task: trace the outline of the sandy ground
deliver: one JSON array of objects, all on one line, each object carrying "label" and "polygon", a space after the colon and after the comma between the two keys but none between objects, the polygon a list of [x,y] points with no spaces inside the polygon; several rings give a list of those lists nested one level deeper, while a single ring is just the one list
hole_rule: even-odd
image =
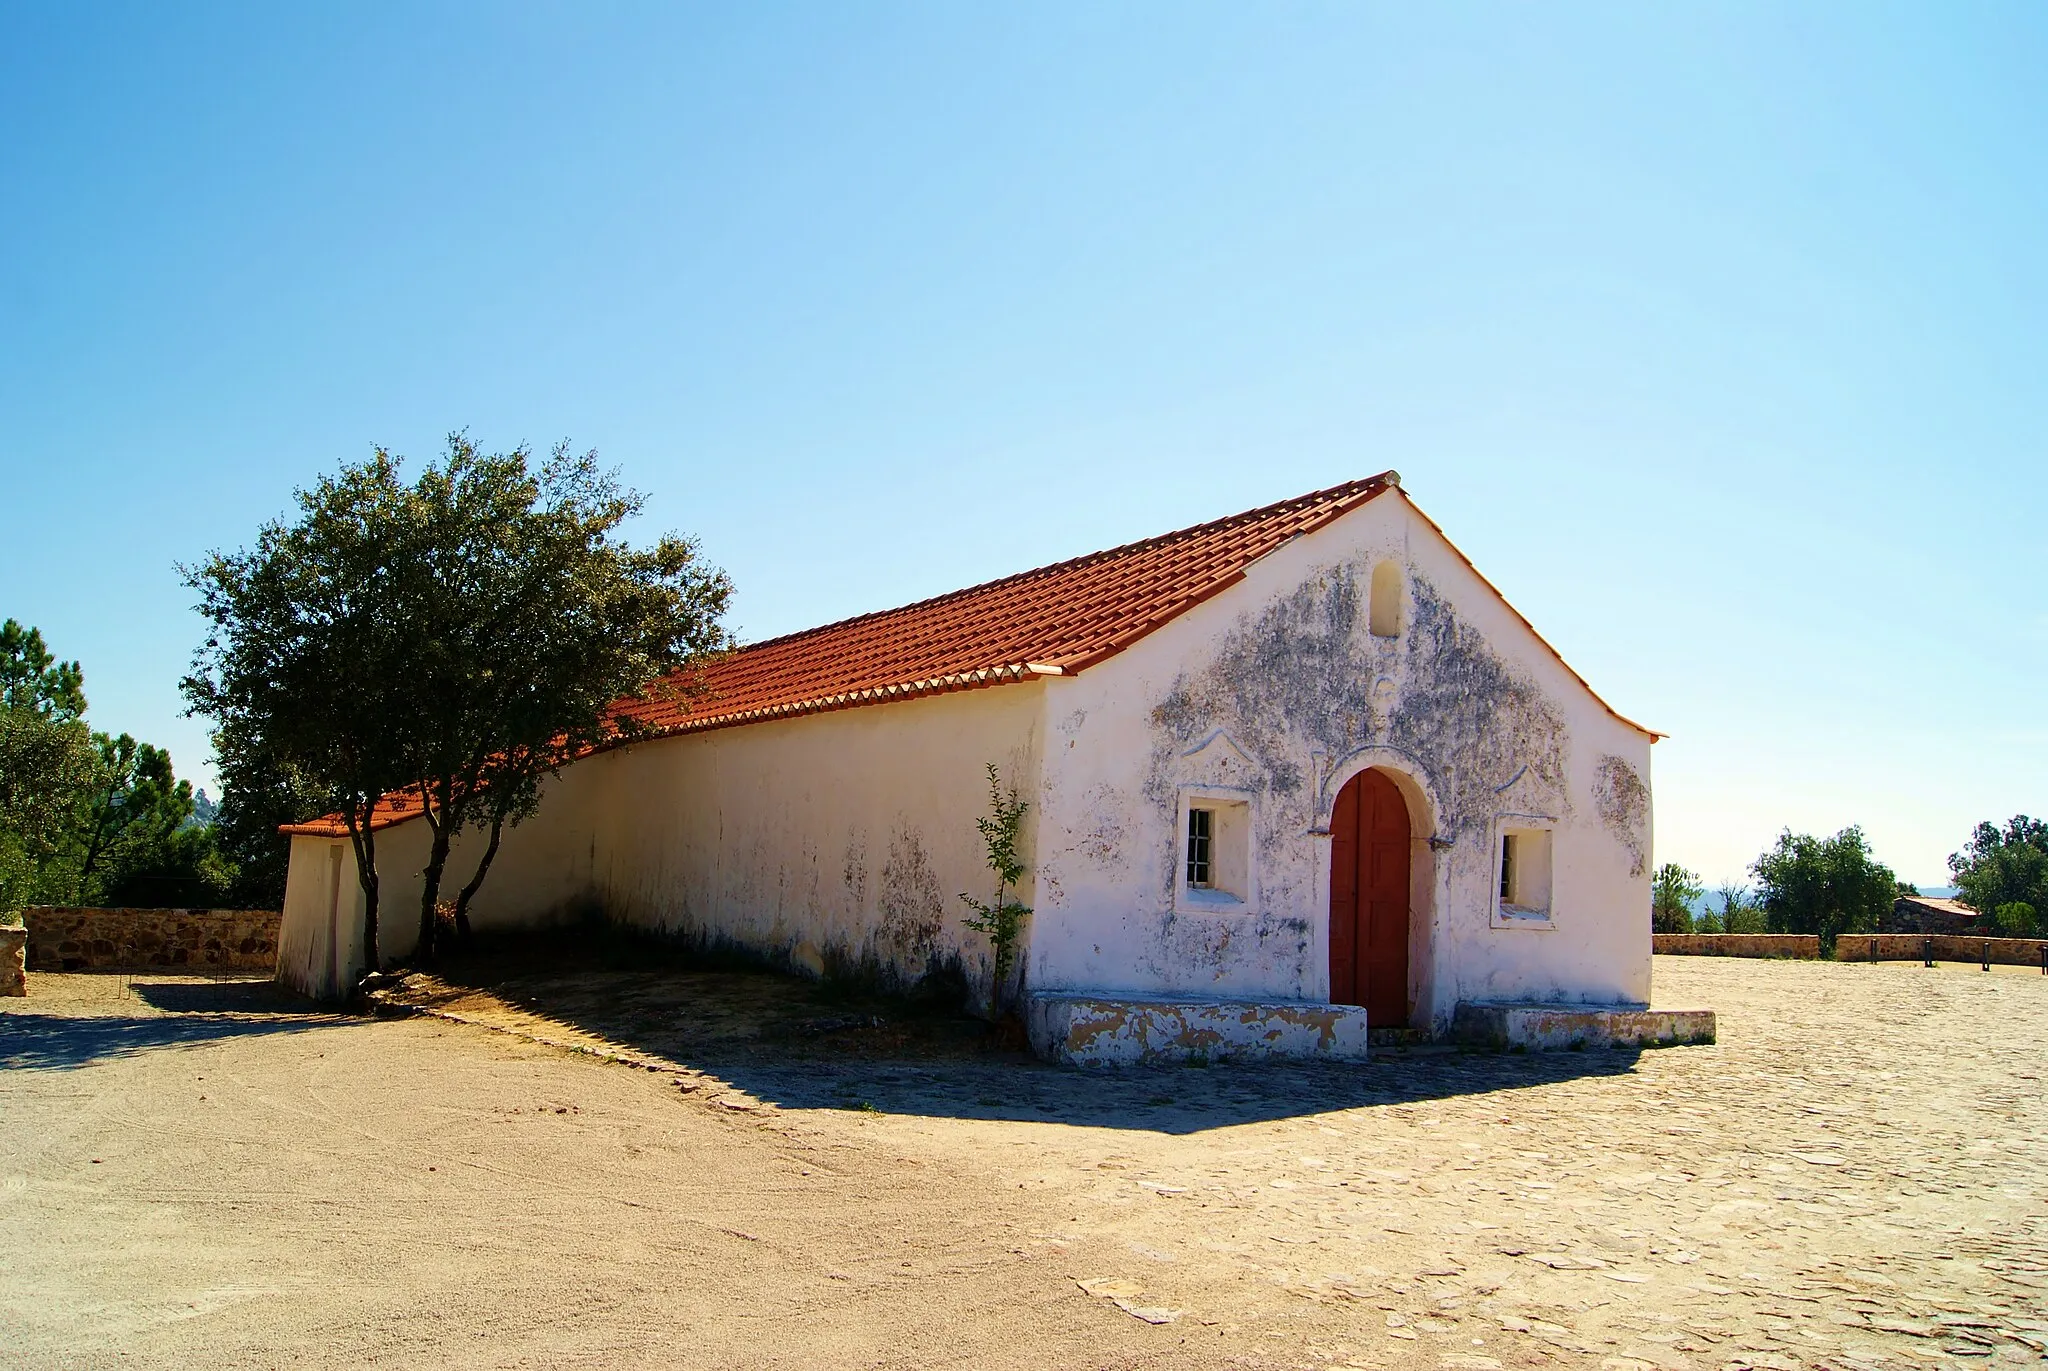
[{"label": "sandy ground", "polygon": [[1386,1054],[1363,1068],[1221,1067],[1081,1074],[1031,1064],[952,1020],[903,1018],[766,977],[562,974],[474,989],[417,987],[415,998],[501,1030],[437,1019],[363,1020],[312,1012],[256,982],[35,975],[29,1000],[0,1001],[0,1367],[839,1367],[1526,1366],[2040,1366],[2048,1334],[2048,978],[2016,971],[1659,958],[1658,1002],[1720,1010],[1719,1046],[1549,1055]]}]

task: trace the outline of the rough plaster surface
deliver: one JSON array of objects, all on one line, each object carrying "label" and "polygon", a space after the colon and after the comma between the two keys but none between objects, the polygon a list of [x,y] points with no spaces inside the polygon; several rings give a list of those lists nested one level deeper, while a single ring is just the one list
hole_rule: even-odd
[{"label": "rough plaster surface", "polygon": [[125,970],[186,966],[227,970],[272,972],[276,968],[281,914],[276,911],[190,909],[100,908],[33,906],[22,911],[28,935],[27,968],[34,971]]},{"label": "rough plaster surface", "polygon": [[[436,1020],[361,1021],[257,1001],[199,978],[34,977],[34,996],[0,1004],[1,1361],[13,1368],[634,1368],[1155,1368],[1625,1371],[2038,1365],[2048,1338],[2048,1092],[2048,978],[2023,969],[1660,958],[1658,993],[1720,1008],[1720,1042],[1684,1051],[1417,1055],[1380,1051],[1369,1063],[1072,1072],[978,1051],[908,1054],[874,1044],[834,1054],[830,1033],[772,1039],[735,998],[691,977],[662,1000],[593,984],[587,1016],[543,995],[496,1009],[665,1059],[653,1072]],[[1185,1312],[1155,1326],[1116,1302]]]},{"label": "rough plaster surface", "polygon": [[[1328,812],[1341,785],[1368,765],[1388,771],[1409,801],[1412,837],[1409,1024],[1441,1033],[1460,999],[1532,999],[1613,1005],[1648,997],[1649,738],[1611,715],[1403,501],[1377,502],[1263,560],[1236,586],[1078,678],[1049,682],[1030,985],[1048,993],[1259,1001],[1320,1001],[1328,998]],[[1189,900],[1179,888],[1179,829],[1189,796],[1237,796],[1250,806],[1254,897],[1240,903]],[[1552,918],[1530,925],[1494,928],[1498,831],[1508,821],[1553,832]],[[1406,630],[1390,638],[1370,633],[1366,602],[1373,568],[1391,559],[1404,567]]]},{"label": "rough plaster surface", "polygon": [[1028,1037],[1037,1055],[1061,1064],[1087,1067],[1175,1064],[1284,1057],[1352,1061],[1363,1061],[1367,1054],[1367,1018],[1362,1008],[1325,1004],[1298,1004],[1106,1000],[1042,994],[1028,998],[1025,1017]]},{"label": "rough plaster surface", "polygon": [[1647,784],[1633,766],[1624,758],[1608,755],[1600,758],[1594,785],[1595,806],[1601,821],[1629,855],[1631,877],[1642,877],[1647,869],[1649,842],[1649,816],[1650,798]]},{"label": "rough plaster surface", "polygon": [[[1042,695],[1033,684],[1016,684],[652,741],[578,761],[547,787],[537,814],[510,832],[472,911],[479,930],[535,927],[597,913],[615,921],[812,974],[906,988],[934,975],[984,986],[990,961],[986,939],[963,926],[962,890],[987,896],[986,853],[973,821],[987,812],[987,762],[1028,799],[1036,794]],[[295,988],[322,998],[337,995],[365,963],[353,853],[330,839],[297,837],[293,843],[280,961],[280,975]],[[388,959],[409,953],[416,933],[426,826],[415,821],[378,834],[378,864],[383,880],[381,950]],[[466,880],[481,844],[478,834],[463,834],[455,842],[447,870]],[[1030,855],[1036,809],[1027,813],[1023,848]],[[1029,877],[1013,896],[1030,905],[1036,897]]]}]

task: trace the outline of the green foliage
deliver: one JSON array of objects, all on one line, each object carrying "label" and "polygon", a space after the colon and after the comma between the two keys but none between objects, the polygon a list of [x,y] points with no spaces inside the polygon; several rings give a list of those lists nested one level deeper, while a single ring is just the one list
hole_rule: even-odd
[{"label": "green foliage", "polygon": [[88,885],[111,867],[132,864],[137,849],[160,848],[193,813],[191,784],[176,780],[168,753],[125,734],[115,737],[93,734],[96,756],[91,785],[82,795],[78,838],[82,847],[79,874],[81,885]]},{"label": "green foliage", "polygon": [[12,909],[39,899],[64,840],[79,795],[90,780],[95,755],[88,730],[82,722],[49,718],[32,709],[0,708],[0,909]]},{"label": "green foliage", "polygon": [[47,866],[59,848],[75,796],[88,779],[92,762],[91,738],[80,718],[86,707],[79,664],[55,662],[38,629],[26,628],[11,618],[0,624],[0,909],[12,909],[37,897]]},{"label": "green foliage", "polygon": [[1994,915],[2006,905],[2025,904],[2037,911],[2048,908],[2048,823],[2022,815],[2014,817],[2002,830],[1990,822],[1979,823],[1965,847],[1947,860],[1962,902],[1979,911]]},{"label": "green foliage", "polygon": [[1019,883],[1027,870],[1018,851],[1027,807],[1014,787],[1004,790],[995,763],[985,764],[990,793],[990,813],[974,821],[987,849],[987,862],[997,881],[992,902],[982,902],[963,892],[958,897],[975,912],[965,920],[966,926],[989,937],[994,957],[991,1003],[1000,1012],[1007,982],[1014,963],[1023,923],[1032,909],[1009,897],[1009,889]]},{"label": "green foliage", "polygon": [[409,626],[402,622],[396,599],[407,531],[403,487],[389,455],[382,453],[296,494],[300,517],[264,524],[251,551],[209,554],[199,565],[180,568],[212,630],[182,684],[191,711],[211,718],[223,750],[241,750],[269,765],[290,765],[313,786],[321,810],[339,811],[354,848],[365,907],[365,944],[372,967],[380,966],[375,835],[368,822],[379,798],[402,783],[405,701],[397,685],[408,665]]},{"label": "green foliage", "polygon": [[81,667],[78,662],[58,663],[48,650],[38,628],[26,628],[11,618],[0,624],[0,710],[29,712],[48,720],[64,722],[77,720],[86,710]]},{"label": "green foliage", "polygon": [[209,828],[193,822],[194,802],[189,783],[176,780],[169,754],[124,734],[117,737],[90,732],[82,717],[86,705],[80,664],[56,662],[38,631],[9,620],[0,626],[0,908],[32,902],[167,904],[209,903],[232,882],[233,868],[214,848]]},{"label": "green foliage", "polygon": [[2015,901],[1998,906],[1991,916],[1993,930],[2000,936],[2015,938],[2036,938],[2039,922],[2036,907],[2029,902]]},{"label": "green foliage", "polygon": [[1760,899],[1771,933],[1818,934],[1824,952],[1831,950],[1837,934],[1876,931],[1891,908],[1899,882],[1892,871],[1873,858],[1861,828],[1853,825],[1828,839],[1783,831],[1773,848],[1760,855],[1750,868],[1759,885]]},{"label": "green foliage", "polygon": [[[1762,913],[1755,906],[1744,889],[1734,884],[1724,884],[1716,890],[1720,901],[1719,909],[1708,907],[1695,916],[1693,931],[1704,934],[1764,931]],[[1754,922],[1754,927],[1737,926]]]},{"label": "green foliage", "polygon": [[641,695],[665,675],[728,646],[720,621],[732,590],[725,574],[702,564],[695,543],[671,535],[640,551],[616,541],[616,529],[641,508],[642,498],[598,466],[595,453],[572,454],[563,443],[535,468],[527,449],[487,455],[456,433],[442,462],[423,471],[411,492],[421,531],[419,564],[404,580],[408,614],[419,635],[418,663],[407,681],[414,715],[407,742],[412,783],[429,798],[428,822],[436,831],[420,913],[427,956],[448,840],[468,825],[490,829],[485,859],[453,904],[455,926],[467,932],[467,910],[505,827],[532,812],[542,780],[579,752],[636,730],[611,708],[619,698]]},{"label": "green foliage", "polygon": [[224,729],[214,734],[215,761],[223,792],[211,829],[220,859],[233,872],[225,902],[239,908],[282,909],[288,872],[290,840],[279,828],[321,813],[326,796],[289,761],[265,756],[259,746]]},{"label": "green foliage", "polygon": [[1684,933],[1695,931],[1691,906],[1704,896],[1705,889],[1698,874],[1673,863],[1666,863],[1654,872],[1652,884],[1652,901],[1653,931],[1659,933]]},{"label": "green foliage", "polygon": [[543,779],[581,749],[634,731],[609,708],[619,697],[688,688],[649,683],[726,646],[720,620],[732,589],[725,575],[701,563],[695,543],[671,536],[636,550],[615,537],[643,501],[587,455],[559,446],[536,467],[527,449],[487,455],[458,432],[443,457],[407,482],[401,459],[383,449],[299,494],[297,519],[266,524],[251,551],[213,554],[184,573],[213,629],[183,685],[193,710],[213,719],[225,777],[244,771],[267,779],[227,790],[222,824],[254,849],[262,822],[296,802],[298,814],[337,811],[356,851],[371,961],[378,965],[375,806],[385,794],[406,789],[424,797],[432,837],[421,904],[421,957],[433,956],[449,843],[467,827],[488,828],[490,844],[454,904],[459,926],[494,857],[503,828],[530,813]]}]

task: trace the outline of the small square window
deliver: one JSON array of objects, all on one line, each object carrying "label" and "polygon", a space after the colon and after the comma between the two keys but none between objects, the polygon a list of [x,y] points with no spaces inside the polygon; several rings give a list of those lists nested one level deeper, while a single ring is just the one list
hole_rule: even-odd
[{"label": "small square window", "polygon": [[1226,789],[1183,790],[1182,795],[1181,847],[1177,855],[1176,907],[1192,910],[1242,907],[1253,899],[1251,803],[1248,796]]},{"label": "small square window", "polygon": [[1192,806],[1188,812],[1186,878],[1188,886],[1195,889],[1213,889],[1212,878],[1215,810]]},{"label": "small square window", "polygon": [[1527,821],[1512,821],[1502,826],[1498,852],[1497,893],[1494,927],[1507,927],[1532,924],[1548,925],[1552,914],[1552,829],[1527,825]]}]

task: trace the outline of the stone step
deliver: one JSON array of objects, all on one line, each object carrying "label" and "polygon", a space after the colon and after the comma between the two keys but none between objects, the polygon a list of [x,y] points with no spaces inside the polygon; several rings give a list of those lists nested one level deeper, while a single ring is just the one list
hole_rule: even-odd
[{"label": "stone step", "polygon": [[1431,1040],[1427,1030],[1403,1026],[1372,1027],[1368,1031],[1368,1044],[1374,1048],[1412,1047],[1426,1044]]},{"label": "stone step", "polygon": [[1537,1051],[1621,1047],[1651,1047],[1715,1043],[1717,1030],[1715,1014],[1707,1010],[1652,1010],[1637,1006],[1602,1007],[1570,1004],[1461,1002],[1456,1008],[1452,1036],[1461,1045],[1495,1049],[1518,1048]]},{"label": "stone step", "polygon": [[1103,1066],[1278,1058],[1364,1060],[1368,1049],[1365,1011],[1358,1007],[1309,1002],[1258,1002],[1148,999],[1082,992],[1037,992],[1026,997],[1025,1018],[1031,1046],[1041,1057],[1071,1066]]}]

